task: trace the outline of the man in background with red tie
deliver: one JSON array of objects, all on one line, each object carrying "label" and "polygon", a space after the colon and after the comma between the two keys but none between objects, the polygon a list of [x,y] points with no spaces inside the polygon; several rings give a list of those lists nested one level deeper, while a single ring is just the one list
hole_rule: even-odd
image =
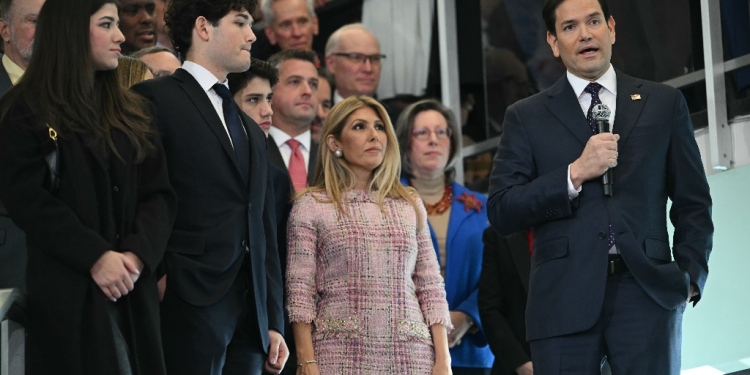
[{"label": "man in background with red tie", "polygon": [[297,50],[285,50],[270,57],[268,62],[279,70],[279,80],[273,91],[272,107],[273,111],[272,125],[269,131],[268,146],[271,164],[288,171],[295,191],[299,191],[312,183],[318,147],[316,143],[312,142],[310,127],[317,113],[319,102],[316,94],[318,89],[319,80],[313,52]]}]

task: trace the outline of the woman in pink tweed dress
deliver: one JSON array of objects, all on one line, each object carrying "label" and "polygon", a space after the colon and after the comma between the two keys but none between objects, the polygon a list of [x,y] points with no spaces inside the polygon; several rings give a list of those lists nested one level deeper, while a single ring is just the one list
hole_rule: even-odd
[{"label": "woman in pink tweed dress", "polygon": [[287,306],[297,347],[297,374],[442,374],[451,374],[446,330],[451,328],[443,281],[430,237],[426,213],[416,192],[399,184],[400,156],[393,128],[383,107],[372,98],[351,96],[332,109],[323,127],[314,185],[296,196],[288,230]]}]

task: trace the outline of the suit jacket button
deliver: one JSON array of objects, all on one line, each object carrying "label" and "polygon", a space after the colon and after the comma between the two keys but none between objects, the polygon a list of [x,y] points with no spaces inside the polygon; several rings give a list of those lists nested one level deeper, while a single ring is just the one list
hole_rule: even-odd
[{"label": "suit jacket button", "polygon": [[244,240],[241,242],[241,246],[243,249],[247,247],[247,242],[248,241]]},{"label": "suit jacket button", "polygon": [[252,212],[251,211],[252,204],[248,204],[247,208],[248,212]]},{"label": "suit jacket button", "polygon": [[598,237],[603,240],[604,239],[607,237],[605,233],[603,232],[599,232]]},{"label": "suit jacket button", "polygon": [[114,186],[113,189],[114,192],[118,192],[119,191],[119,187],[118,186]]}]

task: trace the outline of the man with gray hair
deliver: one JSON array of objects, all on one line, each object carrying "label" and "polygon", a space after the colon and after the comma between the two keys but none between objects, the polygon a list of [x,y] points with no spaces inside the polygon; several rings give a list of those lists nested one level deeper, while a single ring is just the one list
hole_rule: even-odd
[{"label": "man with gray hair", "polygon": [[[0,35],[2,35],[3,43],[2,67],[0,67],[0,97],[6,93],[22,76],[28,65],[32,55],[36,21],[40,10],[45,0],[0,0]],[[26,252],[25,234],[14,225],[2,204],[0,204],[0,289],[7,288],[25,288]]]},{"label": "man with gray hair", "polygon": [[313,37],[318,34],[318,20],[315,12],[313,0],[261,0],[261,7],[266,23],[264,31],[271,45],[277,45],[282,50],[295,49],[308,51],[312,50]]},{"label": "man with gray hair", "polygon": [[45,0],[1,0],[0,5],[0,35],[2,35],[4,54],[2,58],[3,69],[0,69],[0,95],[4,94],[21,76],[26,69],[31,58],[37,17]]},{"label": "man with gray hair", "polygon": [[326,66],[334,77],[336,89],[334,93],[334,104],[339,102],[350,96],[374,96],[378,86],[381,70],[381,62],[386,56],[381,54],[379,41],[371,32],[360,23],[355,23],[341,27],[330,36],[325,48]]},{"label": "man with gray hair", "polygon": [[168,76],[172,74],[181,67],[181,63],[170,49],[162,46],[154,46],[142,49],[132,54],[131,57],[138,59],[147,64],[155,77]]}]

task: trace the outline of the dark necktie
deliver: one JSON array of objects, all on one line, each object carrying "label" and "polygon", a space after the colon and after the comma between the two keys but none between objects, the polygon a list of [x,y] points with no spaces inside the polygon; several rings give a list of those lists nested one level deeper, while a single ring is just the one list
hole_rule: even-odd
[{"label": "dark necktie", "polygon": [[237,108],[231,93],[227,87],[222,84],[218,83],[213,86],[215,93],[221,97],[224,119],[231,138],[240,172],[244,182],[248,184],[249,166],[249,148],[248,139],[240,119]]},{"label": "dark necktie", "polygon": [[[595,82],[590,82],[583,91],[591,94],[591,103],[589,108],[587,112],[587,120],[591,128],[593,134],[596,134],[596,123],[592,115],[593,108],[597,105],[602,103],[599,97],[599,92],[603,87],[602,85]],[[609,224],[608,249],[612,247],[615,243],[614,232],[611,224]]]},{"label": "dark necktie", "polygon": [[596,124],[594,119],[592,115],[593,108],[597,105],[602,103],[599,97],[599,92],[603,86],[595,82],[590,82],[583,91],[591,94],[591,103],[586,115],[593,134],[596,134]]}]

